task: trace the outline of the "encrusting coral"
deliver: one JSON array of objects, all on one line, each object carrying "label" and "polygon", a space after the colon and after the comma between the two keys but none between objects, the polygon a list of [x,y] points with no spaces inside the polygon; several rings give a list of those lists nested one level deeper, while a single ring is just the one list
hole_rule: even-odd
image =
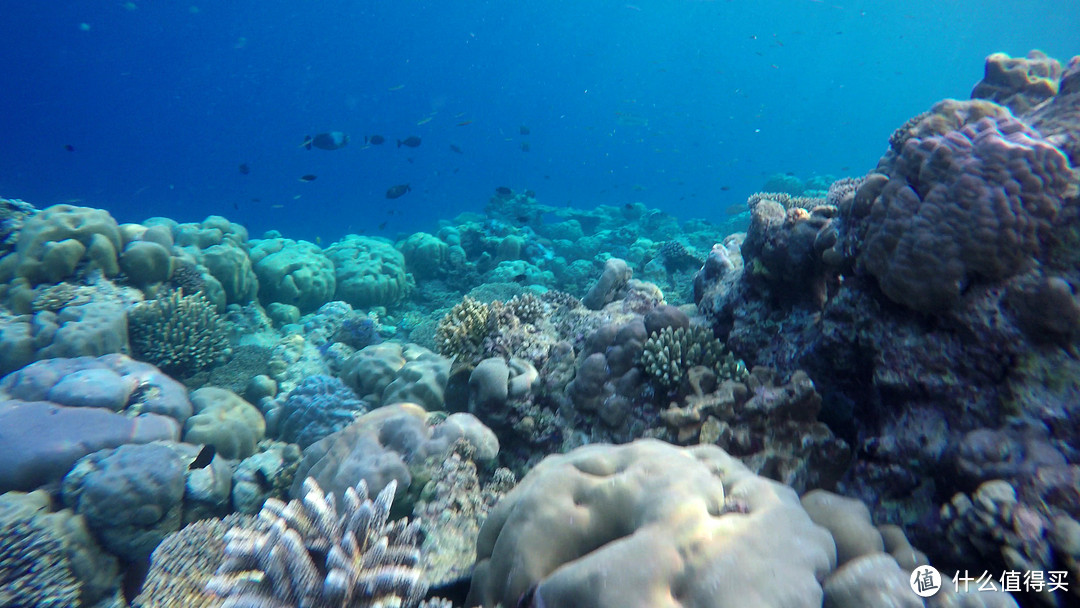
[{"label": "encrusting coral", "polygon": [[226,560],[208,584],[208,591],[226,598],[221,608],[273,607],[338,608],[359,608],[379,606],[401,606],[407,608],[419,606],[428,588],[419,566],[420,525],[418,520],[387,523],[397,484],[393,481],[371,501],[365,481],[347,490],[340,516],[333,495],[325,494],[312,478],[304,482],[304,499],[286,503],[273,498],[267,499],[258,517],[270,526],[264,531],[233,527],[226,535]]},{"label": "encrusting coral", "polygon": [[679,386],[690,368],[701,365],[714,370],[721,380],[728,379],[740,381],[746,378],[748,374],[744,364],[727,351],[721,342],[712,336],[711,331],[703,327],[681,328],[664,327],[659,332],[654,332],[644,344],[641,361],[647,374],[666,387],[673,390]]},{"label": "encrusting coral", "polygon": [[227,346],[226,323],[218,314],[214,306],[200,293],[185,296],[181,290],[174,290],[164,297],[138,304],[128,312],[129,330],[129,341],[135,358],[152,363],[170,375],[190,376],[204,369],[221,357]]}]

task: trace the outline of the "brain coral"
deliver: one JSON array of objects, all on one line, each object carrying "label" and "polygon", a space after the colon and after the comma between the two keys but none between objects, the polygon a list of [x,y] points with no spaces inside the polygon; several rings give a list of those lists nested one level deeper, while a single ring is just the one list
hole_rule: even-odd
[{"label": "brain coral", "polygon": [[466,606],[561,606],[687,608],[822,606],[823,594],[820,582],[836,563],[836,550],[829,531],[814,524],[791,488],[752,474],[740,462],[714,446],[675,447],[657,440],[639,440],[623,446],[591,445],[542,460],[496,507],[482,527],[477,544],[477,562]]},{"label": "brain coral", "polygon": [[1004,116],[983,119],[946,134],[908,138],[892,166],[883,168],[889,179],[867,179],[856,196],[871,201],[864,244],[858,260],[864,269],[876,277],[886,296],[917,311],[934,312],[950,307],[973,279],[999,280],[1017,273],[1039,250],[1041,237],[1049,230],[1071,188],[1072,171],[1064,154],[1019,120]]},{"label": "brain coral", "polygon": [[354,235],[349,235],[328,248],[326,254],[336,269],[336,286],[335,299],[347,302],[357,308],[390,305],[405,297],[410,286],[405,270],[405,258],[389,242],[379,239]]}]

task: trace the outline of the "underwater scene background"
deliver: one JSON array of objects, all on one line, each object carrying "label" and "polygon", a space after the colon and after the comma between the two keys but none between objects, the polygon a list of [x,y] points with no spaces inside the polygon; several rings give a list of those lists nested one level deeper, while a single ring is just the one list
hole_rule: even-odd
[{"label": "underwater scene background", "polygon": [[[371,3],[330,0],[314,6],[242,0],[225,4],[164,2],[11,4],[0,27],[6,68],[0,76],[6,145],[0,151],[0,191],[33,202],[75,200],[109,208],[120,221],[140,221],[155,214],[191,222],[217,212],[246,225],[253,234],[276,228],[292,238],[335,240],[347,232],[374,231],[385,220],[387,235],[431,229],[435,219],[478,208],[496,185],[534,190],[546,205],[585,207],[638,201],[684,218],[715,218],[759,189],[772,173],[841,177],[869,170],[895,126],[944,97],[965,97],[979,76],[972,63],[997,50],[1019,56],[1036,47],[1055,57],[1069,57],[1080,16],[1066,0],[1038,0],[1019,6],[1000,0],[977,3],[917,0],[900,4],[775,0],[760,2],[687,2]],[[301,149],[304,135],[342,130],[353,143],[331,154]],[[410,182],[414,193],[393,205],[382,196],[389,186]],[[363,135],[389,137],[389,145],[364,149]],[[423,137],[420,149],[395,148],[409,134]],[[319,176],[313,183],[298,182],[306,173]]]},{"label": "underwater scene background", "polygon": [[651,1],[515,3],[179,3],[24,3],[5,7],[0,22],[0,135],[0,607],[368,607],[1059,607],[1080,605],[1080,62],[1080,11],[1070,2]]}]

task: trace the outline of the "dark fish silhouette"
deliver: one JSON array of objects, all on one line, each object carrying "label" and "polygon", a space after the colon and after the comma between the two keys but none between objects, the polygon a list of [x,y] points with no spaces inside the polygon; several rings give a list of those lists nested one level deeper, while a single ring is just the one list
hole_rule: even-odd
[{"label": "dark fish silhouette", "polygon": [[520,149],[524,152],[529,152],[530,150],[530,144],[527,142],[522,142],[520,145]]},{"label": "dark fish silhouette", "polygon": [[406,146],[406,147],[415,148],[421,145],[421,137],[413,135],[405,138],[404,140],[397,140],[397,147]]},{"label": "dark fish silhouette", "polygon": [[216,453],[216,450],[213,445],[204,445],[194,460],[189,465],[189,470],[202,469],[209,465],[212,461]]},{"label": "dark fish silhouette", "polygon": [[501,198],[510,198],[512,195],[512,190],[509,188],[504,186],[500,186],[495,189],[495,194]]},{"label": "dark fish silhouette", "polygon": [[374,145],[382,145],[386,141],[384,136],[380,135],[373,135],[369,136],[365,136],[365,142]]},{"label": "dark fish silhouette", "polygon": [[458,146],[454,144],[450,144],[449,147],[452,151],[459,154],[463,154],[463,150]]},{"label": "dark fish silhouette", "polygon": [[256,469],[254,475],[255,480],[261,490],[265,491],[269,491],[273,487],[270,481],[264,472],[260,469]]},{"label": "dark fish silhouette", "polygon": [[305,182],[309,182],[313,181],[318,178],[317,177],[317,176],[312,174],[308,174],[300,177],[299,180]]},{"label": "dark fish silhouette", "polygon": [[387,226],[387,222],[384,221],[377,226],[378,230],[384,230]]},{"label": "dark fish silhouette", "polygon": [[242,174],[246,175],[250,173],[250,169],[249,165],[245,163],[241,163],[238,167],[239,172]]},{"label": "dark fish silhouette", "polygon": [[349,136],[343,132],[333,131],[305,137],[303,144],[304,148],[310,150],[313,146],[320,149],[327,150],[336,150],[341,148],[348,144],[349,140]]},{"label": "dark fish silhouette", "polygon": [[529,135],[530,131],[529,127],[523,125],[519,127],[519,134],[522,135]]},{"label": "dark fish silhouette", "polygon": [[457,123],[457,126],[462,127],[462,126],[466,126],[472,123],[472,120],[466,120],[468,121],[464,121]]},{"label": "dark fish silhouette", "polygon": [[385,197],[388,199],[395,199],[400,197],[411,190],[410,184],[401,184],[390,187],[386,192]]},{"label": "dark fish silhouette", "polygon": [[69,144],[64,144],[64,148],[66,151],[71,152],[75,151],[75,147],[73,145]]}]

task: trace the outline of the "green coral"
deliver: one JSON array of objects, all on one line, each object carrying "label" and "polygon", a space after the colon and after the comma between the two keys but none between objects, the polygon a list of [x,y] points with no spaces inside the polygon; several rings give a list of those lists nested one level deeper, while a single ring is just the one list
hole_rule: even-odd
[{"label": "green coral", "polygon": [[224,354],[228,345],[226,321],[217,313],[216,307],[200,293],[185,296],[181,290],[174,290],[163,297],[138,304],[128,312],[129,337],[133,357],[151,363],[167,373],[181,377],[190,377],[208,367]]},{"label": "green coral", "polygon": [[708,329],[703,327],[679,328],[666,327],[661,330],[653,333],[644,345],[641,362],[647,374],[668,389],[674,389],[679,386],[690,368],[697,366],[704,366],[714,371],[720,380],[730,379],[740,381],[747,377],[748,373],[743,362],[735,358]]},{"label": "green coral", "polygon": [[483,341],[488,335],[491,316],[491,306],[466,296],[457,304],[440,321],[436,330],[435,341],[439,353],[448,357],[455,357],[465,360],[470,360],[482,353]]}]

